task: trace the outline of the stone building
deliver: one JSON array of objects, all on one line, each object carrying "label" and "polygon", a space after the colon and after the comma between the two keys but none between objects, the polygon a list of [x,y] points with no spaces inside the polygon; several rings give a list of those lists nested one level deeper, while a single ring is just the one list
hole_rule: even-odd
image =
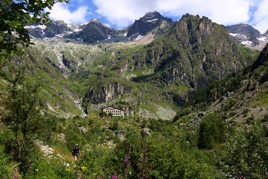
[{"label": "stone building", "polygon": [[108,108],[104,108],[103,111],[105,114],[109,115],[110,114],[114,117],[124,117],[124,111],[110,107],[106,107]]}]

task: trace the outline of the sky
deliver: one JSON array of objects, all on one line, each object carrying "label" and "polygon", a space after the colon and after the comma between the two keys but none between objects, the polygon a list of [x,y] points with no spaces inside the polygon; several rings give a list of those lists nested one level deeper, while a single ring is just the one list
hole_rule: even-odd
[{"label": "sky", "polygon": [[187,13],[195,15],[205,16],[220,24],[227,25],[242,23],[250,24],[261,32],[263,33],[268,30],[268,0],[69,0],[69,4],[63,3],[56,3],[50,11],[50,17],[54,20],[64,20],[66,23],[81,24],[88,22],[93,18],[97,18],[105,25],[118,29],[126,27],[144,15],[148,12],[156,11],[160,12],[163,16],[171,18],[175,21],[180,19],[182,15]]}]

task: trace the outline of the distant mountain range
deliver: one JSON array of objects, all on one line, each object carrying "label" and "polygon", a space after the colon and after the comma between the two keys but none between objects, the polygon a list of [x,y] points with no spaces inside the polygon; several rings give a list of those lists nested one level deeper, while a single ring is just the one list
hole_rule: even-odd
[{"label": "distant mountain range", "polygon": [[95,18],[86,24],[83,24],[79,26],[67,24],[62,21],[55,21],[48,25],[47,26],[43,25],[34,24],[30,26],[26,26],[31,36],[38,38],[50,38],[54,37],[59,38],[63,38],[67,40],[76,41],[92,44],[102,42],[109,42],[130,41],[134,41],[140,39],[148,33],[156,29],[155,34],[160,34],[165,28],[170,26],[173,23],[172,20],[164,17],[158,12],[151,12],[146,14],[141,18],[137,20],[130,26],[122,30],[117,30],[109,27],[103,24],[97,19]]},{"label": "distant mountain range", "polygon": [[[128,27],[121,30],[117,30],[109,27],[103,24],[97,19],[93,19],[89,22],[85,24],[79,25],[67,24],[62,21],[55,21],[48,25],[41,25],[35,24],[26,27],[31,35],[36,38],[62,38],[67,41],[75,41],[85,43],[93,44],[97,43],[114,42],[135,41],[141,39],[149,33],[153,31],[153,36],[159,35],[166,31],[167,29],[175,23],[171,19],[164,17],[159,13],[155,11],[156,12],[150,12],[146,14]],[[255,28],[247,24],[235,24],[237,25],[226,26],[226,28],[230,34],[233,38],[249,48],[257,49],[261,50],[265,45],[268,41],[268,29],[266,33],[262,34]]]}]

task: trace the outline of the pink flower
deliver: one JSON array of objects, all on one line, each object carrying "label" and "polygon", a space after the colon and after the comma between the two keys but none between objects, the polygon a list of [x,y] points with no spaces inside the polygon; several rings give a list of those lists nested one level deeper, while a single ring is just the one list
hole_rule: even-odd
[{"label": "pink flower", "polygon": [[129,156],[126,156],[124,160],[124,163],[128,163],[130,158]]},{"label": "pink flower", "polygon": [[112,179],[117,179],[118,177],[114,175],[113,174]]}]

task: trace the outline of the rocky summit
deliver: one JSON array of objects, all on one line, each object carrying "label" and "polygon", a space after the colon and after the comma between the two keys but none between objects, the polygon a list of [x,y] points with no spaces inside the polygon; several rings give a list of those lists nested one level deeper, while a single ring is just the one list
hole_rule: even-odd
[{"label": "rocky summit", "polygon": [[164,17],[159,13],[155,11],[156,12],[150,12],[146,14],[141,18],[137,20],[135,20],[134,24],[129,27],[128,30],[127,36],[132,39],[139,38],[140,38],[157,27],[162,26],[160,25],[164,23],[171,24],[172,22],[172,20]]}]

